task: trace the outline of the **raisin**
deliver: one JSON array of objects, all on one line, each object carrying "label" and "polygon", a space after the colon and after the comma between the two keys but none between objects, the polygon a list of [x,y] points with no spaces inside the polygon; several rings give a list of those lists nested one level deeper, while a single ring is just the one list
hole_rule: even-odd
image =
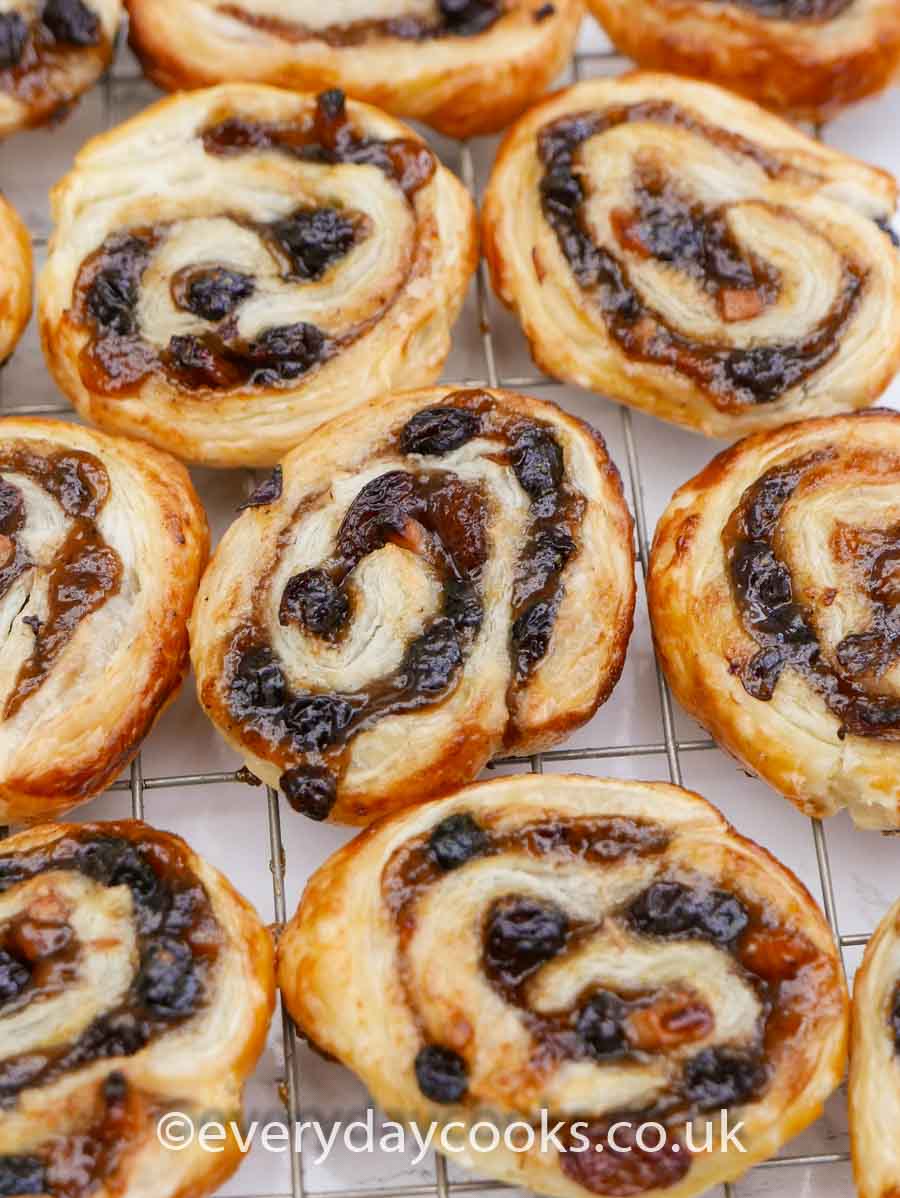
[{"label": "raisin", "polygon": [[81,0],[47,0],[42,15],[42,21],[58,42],[81,46],[93,46],[99,44],[101,35],[101,28],[98,16]]},{"label": "raisin", "polygon": [[295,767],[285,772],[280,779],[280,788],[293,809],[313,820],[320,821],[327,819],[337,799],[337,789],[335,777],[327,770],[321,767]]},{"label": "raisin", "polygon": [[558,908],[526,898],[510,898],[496,902],[489,913],[485,935],[485,960],[489,970],[507,986],[516,986],[538,967],[558,954],[566,944],[569,927],[567,915]]},{"label": "raisin", "polygon": [[462,663],[462,653],[456,632],[450,620],[442,618],[435,621],[429,629],[409,647],[404,665],[410,676],[410,686],[417,694],[437,695],[445,691],[450,685],[455,674]]},{"label": "raisin", "polygon": [[877,218],[875,223],[888,238],[895,247],[900,247],[900,237],[890,222],[887,218]]},{"label": "raisin", "polygon": [[672,1135],[658,1148],[643,1148],[637,1139],[642,1123],[616,1120],[614,1142],[609,1139],[610,1127],[591,1126],[584,1134],[589,1147],[578,1146],[560,1155],[560,1162],[563,1173],[585,1189],[599,1195],[639,1195],[649,1190],[663,1192],[676,1185],[691,1169],[691,1154],[676,1136]]},{"label": "raisin", "polygon": [[484,31],[497,20],[500,10],[497,0],[439,0],[439,8],[447,32],[459,36],[472,36]]},{"label": "raisin", "polygon": [[577,1015],[576,1029],[579,1037],[591,1055],[599,1059],[621,1054],[627,1046],[624,1024],[626,1009],[625,1003],[616,995],[607,991],[600,991],[592,996]]},{"label": "raisin", "polygon": [[433,829],[429,839],[429,849],[443,870],[452,870],[483,854],[488,850],[490,842],[487,834],[467,812],[448,816]]},{"label": "raisin", "polygon": [[60,1063],[59,1072],[63,1073],[98,1059],[133,1056],[144,1048],[149,1041],[150,1030],[147,1024],[132,1013],[122,1012],[98,1017],[87,1029]]},{"label": "raisin", "polygon": [[189,376],[192,386],[218,386],[224,382],[219,358],[215,351],[199,337],[191,334],[184,335],[172,335],[166,353],[170,365]]},{"label": "raisin", "polygon": [[109,837],[99,837],[80,843],[74,855],[76,867],[86,876],[108,887],[127,886],[131,892],[139,929],[143,934],[158,926],[167,902],[167,898],[161,881],[151,865],[142,857],[139,849],[123,838]]},{"label": "raisin", "polygon": [[184,1017],[192,1013],[195,1008],[201,992],[201,983],[196,971],[193,955],[188,945],[170,937],[162,937],[148,946],[144,953],[137,982],[137,993],[144,1007],[158,1017],[167,1019]]},{"label": "raisin", "polygon": [[439,456],[456,450],[478,435],[482,426],[477,414],[466,409],[447,406],[425,409],[415,414],[402,429],[400,436],[400,444],[403,453],[431,456]]},{"label": "raisin", "polygon": [[292,736],[292,742],[296,752],[322,751],[337,742],[353,720],[354,709],[348,701],[335,695],[323,695],[301,696],[292,700],[285,713],[285,720]]},{"label": "raisin", "polygon": [[198,912],[205,906],[206,897],[203,888],[198,885],[188,889],[176,891],[172,896],[168,912],[166,914],[163,926],[166,933],[178,934],[185,931],[195,923]]},{"label": "raisin", "polygon": [[444,594],[444,609],[446,616],[457,630],[461,632],[467,630],[478,632],[483,622],[484,613],[482,602],[474,587],[451,577],[445,585]]},{"label": "raisin", "polygon": [[684,1082],[685,1094],[700,1112],[722,1109],[750,1100],[760,1089],[765,1082],[765,1071],[757,1060],[723,1048],[709,1048],[703,1050],[686,1063],[684,1071]]},{"label": "raisin", "polygon": [[257,507],[266,506],[277,501],[281,497],[283,488],[283,474],[281,465],[274,467],[270,476],[257,487],[246,501],[238,506],[238,511]]},{"label": "raisin", "polygon": [[21,13],[16,12],[0,13],[0,69],[7,69],[18,64],[22,58],[29,38],[29,27]]},{"label": "raisin", "polygon": [[736,940],[748,925],[749,918],[745,908],[734,895],[719,890],[697,890],[672,880],[653,884],[634,901],[629,911],[630,922],[642,934],[666,937],[695,937],[726,945]]},{"label": "raisin", "polygon": [[900,984],[895,988],[889,1020],[894,1039],[895,1051],[900,1055]]},{"label": "raisin", "polygon": [[99,272],[90,287],[87,297],[87,309],[100,328],[120,336],[128,336],[136,331],[135,309],[138,301],[138,289],[136,280],[115,267],[110,267]]},{"label": "raisin", "polygon": [[257,709],[274,709],[280,707],[284,701],[287,688],[282,670],[269,647],[258,647],[243,653],[232,686],[232,697],[236,707],[241,713],[246,715]]},{"label": "raisin", "polygon": [[418,1086],[423,1095],[432,1101],[443,1104],[458,1102],[465,1096],[468,1086],[468,1073],[465,1061],[457,1054],[451,1050],[437,1045],[429,1045],[419,1051],[415,1060],[415,1070]]},{"label": "raisin", "polygon": [[279,607],[279,621],[284,627],[295,623],[320,636],[336,632],[348,619],[350,612],[349,599],[340,587],[323,569],[312,569],[292,577],[286,584]]},{"label": "raisin", "polygon": [[271,233],[290,261],[294,278],[312,281],[320,279],[334,262],[347,254],[356,241],[356,225],[336,208],[327,207],[319,209],[302,209],[270,226]]},{"label": "raisin", "polygon": [[255,293],[255,281],[248,276],[222,267],[215,267],[198,273],[191,279],[186,292],[187,307],[194,314],[210,322],[219,322],[234,312],[239,305]]},{"label": "raisin", "polygon": [[0,1157],[0,1197],[7,1198],[45,1194],[47,1187],[44,1163],[39,1157],[5,1155]]},{"label": "raisin", "polygon": [[108,1107],[121,1106],[128,1094],[128,1081],[123,1073],[116,1071],[107,1076],[102,1088],[104,1101]]},{"label": "raisin", "polygon": [[559,490],[563,475],[563,452],[558,442],[550,433],[535,426],[528,426],[517,438],[512,450],[512,465],[520,485],[532,499],[538,499]]},{"label": "raisin", "polygon": [[31,973],[26,965],[6,951],[0,950],[0,1006],[18,997],[28,985],[31,979]]},{"label": "raisin", "polygon": [[261,335],[250,347],[250,357],[260,365],[251,378],[256,385],[272,385],[297,378],[308,372],[325,357],[327,350],[327,341],[324,333],[315,326],[304,322],[271,328]]},{"label": "raisin", "polygon": [[552,601],[540,600],[530,606],[514,621],[511,634],[516,656],[516,674],[519,679],[526,676],[530,671],[546,654],[552,634],[556,613],[556,603]]}]

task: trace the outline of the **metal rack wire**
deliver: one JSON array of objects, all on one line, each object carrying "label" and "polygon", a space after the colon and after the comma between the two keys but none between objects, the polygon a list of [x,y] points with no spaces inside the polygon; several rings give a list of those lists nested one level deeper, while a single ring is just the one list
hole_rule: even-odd
[{"label": "metal rack wire", "polygon": [[[661,713],[662,739],[646,743],[602,745],[547,751],[526,759],[511,757],[496,759],[493,765],[526,763],[534,773],[571,760],[595,760],[665,756],[670,782],[682,785],[682,754],[716,750],[711,739],[680,739],[677,735],[672,697],[657,660],[655,666]],[[452,1194],[470,1194],[507,1189],[503,1183],[477,1179],[461,1181],[449,1179],[445,1158],[437,1155],[433,1182],[316,1191],[306,1186],[301,1153],[290,1152],[290,1191],[250,1194],[245,1198],[452,1198]],[[129,777],[112,784],[110,791],[129,793],[133,818],[144,819],[147,791],[228,785],[260,785],[247,770],[144,777],[140,753],[131,766]],[[498,370],[489,304],[485,263],[481,261],[476,277],[477,318],[480,326],[483,377],[448,380],[449,385],[492,386],[529,391],[554,385],[555,380],[541,375],[505,375]],[[625,469],[636,531],[636,549],[645,581],[648,568],[650,537],[631,410],[619,408],[625,451]],[[272,876],[272,900],[275,931],[285,924],[288,915],[285,888],[286,861],[277,791],[266,787],[269,868]],[[810,824],[825,912],[846,969],[844,949],[864,945],[871,933],[842,933],[837,915],[831,862],[821,821],[812,818]],[[282,1011],[283,1051],[283,1084],[280,1088],[289,1126],[294,1127],[301,1117],[302,1082],[296,1032],[286,1012]],[[847,1152],[779,1156],[754,1167],[760,1170],[839,1164],[850,1160]],[[608,74],[622,61],[613,51],[577,52],[572,63],[575,81],[581,77],[586,65],[598,65]],[[114,85],[135,82],[141,77],[108,73],[101,82],[105,125],[111,125],[114,112]],[[461,143],[461,173],[464,182],[477,200],[474,158],[471,146]],[[66,402],[15,407],[16,415],[57,415],[71,412]],[[730,1183],[721,1188],[727,1198],[732,1198],[734,1187]],[[35,248],[45,246],[46,238],[34,237]]]}]

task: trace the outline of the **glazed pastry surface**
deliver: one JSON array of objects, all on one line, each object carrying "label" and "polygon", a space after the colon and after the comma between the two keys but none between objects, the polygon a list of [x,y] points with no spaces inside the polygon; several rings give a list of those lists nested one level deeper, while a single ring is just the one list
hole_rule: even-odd
[{"label": "glazed pastry surface", "polygon": [[254,495],[222,541],[201,585],[191,622],[192,656],[201,704],[254,774],[285,792],[294,807],[313,818],[360,824],[468,781],[499,751],[536,753],[589,719],[619,678],[631,629],[635,594],[632,525],[617,472],[598,433],[552,404],[501,390],[455,390],[445,387],[381,398],[363,411],[323,427],[291,453]]},{"label": "glazed pastry surface", "polygon": [[900,1113],[900,903],[895,903],[882,920],[867,946],[862,964],[854,979],[852,1018],[852,1050],[848,1092],[852,1157],[858,1198],[893,1198],[900,1190],[900,1154],[897,1150],[895,1130]]},{"label": "glazed pastry surface", "polygon": [[410,128],[335,91],[304,97],[257,85],[234,84],[164,100],[116,129],[89,142],[53,195],[55,230],[40,285],[41,332],[48,365],[61,388],[84,417],[109,430],[146,439],[188,460],[220,466],[272,464],[319,424],[397,386],[423,385],[437,378],[450,347],[450,331],[476,260],[474,208],[466,190]]},{"label": "glazed pastry surface", "polygon": [[900,63],[900,12],[894,0],[589,0],[589,5],[618,48],[643,67],[670,71],[719,84],[771,108],[799,118],[819,122],[834,116],[847,105],[884,90],[895,81]]},{"label": "glazed pastry surface", "polygon": [[735,756],[811,816],[829,816],[846,806],[857,825],[872,828],[900,827],[900,715],[897,562],[900,557],[900,414],[875,409],[867,413],[800,423],[747,439],[715,458],[706,469],[678,490],[659,523],[651,555],[648,592],[654,636],[662,666],[679,701]]},{"label": "glazed pastry surface", "polygon": [[30,318],[32,301],[32,253],[29,233],[12,205],[0,194],[0,367],[10,358]]},{"label": "glazed pastry surface", "polygon": [[46,820],[102,792],[129,763],[159,714],[177,692],[188,667],[187,621],[208,550],[207,519],[183,466],[153,448],[59,421],[9,417],[0,420],[0,627],[4,637],[0,674],[0,823]]},{"label": "glazed pastry surface", "polygon": [[123,10],[121,0],[6,0],[0,11],[0,138],[22,129],[60,119],[97,80],[110,63]]},{"label": "glazed pastry surface", "polygon": [[893,177],[816,142],[759,107],[716,88],[664,75],[635,74],[580,83],[532,109],[507,135],[494,167],[484,206],[484,246],[497,295],[518,314],[537,364],[548,373],[711,436],[734,437],[796,419],[868,406],[884,391],[900,363],[900,256],[890,227],[898,191]]},{"label": "glazed pastry surface", "polygon": [[71,1198],[198,1198],[211,1193],[237,1168],[241,1154],[232,1134],[212,1153],[196,1143],[176,1152],[160,1143],[156,1127],[165,1114],[177,1110],[199,1125],[214,1116],[225,1124],[241,1118],[242,1088],[263,1048],[275,997],[272,941],[251,907],[179,838],[132,821],[77,825],[49,824],[4,840],[0,846],[0,1194]]},{"label": "glazed pastry surface", "polygon": [[[520,776],[484,783],[382,821],[343,848],[315,873],[279,946],[279,983],[290,1013],[313,1044],[357,1072],[377,1103],[395,1118],[453,1128],[454,1149],[475,1120],[519,1126],[510,1147],[453,1152],[450,1160],[525,1189],[570,1198],[592,1194],[689,1197],[741,1174],[811,1122],[844,1073],[847,1001],[837,952],[822,914],[794,876],[760,848],[739,836],[713,807],[692,793],[668,785],[568,776]],[[543,1110],[563,1145],[519,1151],[529,1124],[539,1127]],[[721,1111],[746,1148],[722,1150]],[[666,1132],[666,1146],[653,1131],[640,1144],[638,1127],[658,1121]],[[709,1153],[703,1150],[708,1122],[715,1128]]]},{"label": "glazed pastry surface", "polygon": [[345,0],[320,4],[307,0],[128,0],[132,45],[152,80],[171,91],[238,79],[253,80],[301,91],[340,86],[349,94],[403,117],[424,121],[449,136],[462,138],[501,130],[546,90],[570,58],[583,12],[582,0]]}]

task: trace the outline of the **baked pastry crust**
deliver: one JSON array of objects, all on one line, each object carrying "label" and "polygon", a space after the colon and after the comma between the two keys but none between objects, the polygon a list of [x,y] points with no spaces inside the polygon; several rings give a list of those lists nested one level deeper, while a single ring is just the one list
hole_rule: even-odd
[{"label": "baked pastry crust", "polygon": [[0,365],[4,364],[11,356],[30,318],[32,303],[32,253],[29,233],[12,205],[0,194],[0,276],[2,283],[0,294]]},{"label": "baked pastry crust", "polygon": [[555,0],[551,6],[536,0],[475,0],[466,7],[455,4],[443,18],[437,0],[346,0],[338,6],[314,4],[313,0],[242,0],[229,4],[219,0],[128,0],[131,43],[150,79],[168,90],[199,87],[240,78],[306,92],[334,86],[398,116],[424,121],[446,135],[461,138],[501,131],[544,91],[569,60],[584,10],[582,0]]},{"label": "baked pastry crust", "polygon": [[394,387],[430,384],[439,374],[450,347],[450,331],[477,259],[474,207],[467,191],[409,128],[365,105],[346,103],[339,92],[300,96],[258,85],[234,84],[164,100],[81,150],[74,171],[53,190],[55,230],[40,284],[40,322],[45,353],[53,376],[82,415],[110,431],[141,437],[192,461],[220,466],[272,464],[318,425]]},{"label": "baked pastry crust", "polygon": [[123,13],[122,0],[8,0],[0,14],[0,138],[22,129],[58,120],[72,108],[82,94],[95,84],[112,59],[116,36]]},{"label": "baked pastry crust", "polygon": [[50,818],[101,792],[131,760],[156,718],[177,692],[188,667],[187,620],[208,551],[206,517],[185,470],[177,461],[143,444],[111,438],[73,424],[43,419],[8,417],[0,421],[0,622],[5,640],[0,675],[0,822],[21,823]]},{"label": "baked pastry crust", "polygon": [[900,63],[900,12],[893,0],[778,0],[767,7],[745,0],[587,0],[593,12],[617,47],[644,68],[670,71],[719,84],[775,110],[814,122],[828,119],[850,104],[886,89],[895,81]]},{"label": "baked pastry crust", "polygon": [[897,1150],[896,1129],[900,1111],[900,1061],[898,1057],[897,1035],[900,1022],[896,1013],[900,1008],[897,999],[900,980],[900,905],[899,901],[887,912],[867,946],[863,961],[854,978],[852,1013],[852,1046],[848,1092],[852,1157],[858,1198],[893,1198],[900,1190],[900,1155]]},{"label": "baked pastry crust", "polygon": [[[762,849],[738,835],[714,808],[696,795],[669,785],[568,776],[519,776],[471,786],[446,799],[388,817],[343,848],[314,874],[278,948],[278,979],[288,1010],[311,1042],[355,1070],[383,1110],[420,1127],[486,1119],[504,1129],[511,1118],[540,1126],[542,1109],[550,1126],[578,1122],[592,1149],[611,1124],[658,1121],[668,1130],[668,1148],[657,1152],[540,1151],[514,1152],[479,1135],[484,1151],[453,1152],[452,1160],[519,1187],[566,1198],[597,1194],[694,1195],[744,1172],[812,1121],[842,1077],[846,1054],[847,1002],[837,951],[821,912],[796,878]],[[689,1144],[704,1145],[704,1109],[718,1128],[723,1109],[747,1151],[730,1149],[693,1153]],[[760,1009],[762,994],[773,1002],[768,1018]],[[688,1142],[686,1121],[699,1130]]]},{"label": "baked pastry crust", "polygon": [[664,75],[637,74],[586,81],[535,107],[509,131],[495,164],[483,208],[484,249],[498,296],[518,314],[537,364],[548,373],[712,436],[732,437],[808,416],[826,415],[872,404],[900,365],[900,260],[887,231],[898,193],[891,176],[823,146],[752,104],[717,88]]},{"label": "baked pastry crust", "polygon": [[675,494],[658,526],[651,554],[648,594],[653,632],[661,664],[677,698],[725,748],[809,815],[822,818],[847,806],[856,824],[869,828],[900,827],[900,730],[897,725],[898,665],[890,578],[900,517],[900,414],[874,409],[866,413],[805,422],[748,438],[719,456]]},{"label": "baked pastry crust", "polygon": [[455,390],[445,387],[386,397],[323,428],[289,455],[224,537],[201,583],[191,623],[191,649],[201,705],[255,775],[284,791],[297,809],[313,817],[360,825],[399,807],[439,795],[473,778],[498,750],[526,753],[545,749],[590,718],[618,680],[631,630],[635,595],[632,525],[618,475],[598,434],[552,404],[502,390]]},{"label": "baked pastry crust", "polygon": [[[197,1143],[196,1128],[214,1116],[228,1129],[240,1121],[243,1086],[263,1049],[274,1004],[273,945],[255,912],[224,878],[177,837],[133,821],[78,825],[48,824],[5,840],[0,846],[3,1008],[0,1025],[4,1109],[0,1129],[0,1178],[9,1193],[41,1193],[53,1198],[200,1198],[215,1191],[240,1163],[241,1153],[231,1129],[213,1152]],[[156,1134],[162,1117],[178,1111],[193,1123],[194,1141],[173,1152]],[[184,1123],[175,1123],[170,1140],[188,1133]]]}]

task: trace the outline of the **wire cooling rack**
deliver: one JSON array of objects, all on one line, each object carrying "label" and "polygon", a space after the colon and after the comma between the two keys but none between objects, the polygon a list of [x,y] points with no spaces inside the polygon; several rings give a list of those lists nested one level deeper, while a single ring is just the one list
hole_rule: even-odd
[{"label": "wire cooling rack", "polygon": [[[257,786],[255,794],[246,793],[246,820],[258,820],[264,804],[266,858],[271,877],[271,904],[276,932],[292,912],[300,891],[293,886],[288,899],[286,840],[278,792],[265,790],[243,769],[177,773],[144,772],[145,752],[138,756],[127,775],[112,785],[110,794],[126,801],[134,818],[147,819],[148,796],[156,792],[199,791],[197,801],[214,821],[221,788]],[[506,758],[493,762],[491,770],[564,770],[572,763],[591,763],[598,773],[614,763],[631,762],[647,776],[662,772],[672,783],[683,784],[685,755],[720,754],[712,741],[693,730],[675,708],[659,666],[653,658],[660,736],[635,740],[628,734],[560,748],[527,758]],[[232,1198],[451,1198],[451,1194],[482,1194],[506,1188],[502,1184],[461,1175],[440,1156],[430,1158],[426,1180],[374,1180],[373,1184],[347,1185],[340,1173],[321,1184],[311,1177],[303,1155],[292,1151],[273,1186],[264,1167],[243,1182],[243,1170],[221,1193]],[[851,1195],[846,1137],[841,1130],[824,1138],[840,1141],[836,1150],[791,1151],[761,1165],[737,1183],[713,1191],[722,1197],[779,1193],[785,1169],[795,1171],[790,1185],[814,1194]],[[484,385],[538,392],[559,386],[552,379],[526,370],[505,369],[498,351],[498,321],[504,321],[490,296],[483,262],[475,280],[473,297],[461,322],[478,360],[477,370],[451,371],[445,381],[452,385]],[[593,401],[602,407],[607,441],[614,421],[619,463],[635,518],[636,552],[645,578],[652,531],[645,490],[648,464],[654,468],[687,445],[681,432],[671,430],[658,442],[656,460],[648,461],[636,430],[637,418],[626,408]],[[128,117],[155,98],[155,90],[142,79],[137,65],[122,44],[111,71],[73,117],[59,171],[64,170],[82,140]],[[30,353],[21,347],[0,385],[0,414],[72,416],[71,410],[45,377],[32,328]],[[284,1104],[283,1116],[292,1128],[318,1097],[306,1076],[313,1059],[299,1042],[290,1020],[283,1012],[273,1040],[279,1063],[263,1085]],[[835,873],[824,827],[812,819],[808,828],[822,903],[848,970],[845,950],[858,950],[867,942],[869,931],[845,931],[836,900]],[[593,27],[582,41],[570,69],[570,79],[619,73],[626,66]],[[437,149],[476,196],[489,162],[483,145],[438,141]],[[27,156],[19,156],[15,139],[0,150],[0,184],[22,208],[18,192],[29,187]],[[45,252],[48,228],[45,204],[31,187],[32,212],[25,203],[38,263]],[[695,437],[689,450],[700,466],[718,447]],[[74,815],[77,819],[108,815],[105,798]],[[766,794],[776,821],[784,805],[775,795]],[[887,906],[881,895],[868,895],[867,910]],[[799,827],[796,818],[783,831],[793,845]],[[243,470],[241,484],[247,492],[255,483],[251,472]],[[686,464],[675,476],[678,483],[693,474],[694,468]],[[823,1166],[845,1166],[825,1182]],[[178,811],[165,822],[179,832]],[[768,837],[768,844],[778,853],[785,848]],[[726,812],[743,831],[738,812]],[[320,858],[306,862],[306,873],[315,868]],[[707,797],[718,803],[721,797],[706,788]],[[23,390],[27,402],[17,402]]]}]

